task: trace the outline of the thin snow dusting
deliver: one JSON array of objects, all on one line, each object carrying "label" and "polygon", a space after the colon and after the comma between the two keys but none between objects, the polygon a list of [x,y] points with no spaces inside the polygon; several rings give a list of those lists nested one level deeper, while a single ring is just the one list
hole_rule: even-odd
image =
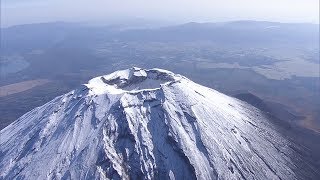
[{"label": "thin snow dusting", "polygon": [[301,178],[295,173],[296,165],[291,157],[300,158],[292,148],[292,143],[283,137],[261,112],[248,104],[225,95],[214,90],[197,84],[182,76],[160,69],[148,69],[133,68],[94,78],[79,88],[55,99],[27,113],[1,131],[0,154],[0,179],[177,179],[297,179]]}]

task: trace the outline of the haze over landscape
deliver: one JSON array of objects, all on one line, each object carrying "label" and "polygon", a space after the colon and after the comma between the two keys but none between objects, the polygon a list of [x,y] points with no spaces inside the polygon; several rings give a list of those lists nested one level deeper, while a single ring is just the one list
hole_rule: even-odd
[{"label": "haze over landscape", "polygon": [[226,0],[222,2],[215,0],[167,0],[159,1],[137,0],[122,0],[118,1],[106,0],[92,0],[94,1],[80,0],[76,1],[72,0],[31,0],[27,1],[23,0],[2,0],[1,23],[2,26],[8,26],[18,24],[25,24],[54,21],[83,22],[93,21],[118,23],[116,22],[120,20],[124,21],[129,19],[142,19],[150,21],[156,21],[164,23],[208,22],[244,20],[274,21],[281,22],[319,23],[319,0],[261,0],[257,1],[251,0]]},{"label": "haze over landscape", "polygon": [[320,93],[319,26],[319,0],[252,1],[180,0],[169,1],[125,0],[116,1],[106,0],[80,1],[64,0],[1,0],[0,77],[0,179],[140,179],[243,179],[320,179]]}]

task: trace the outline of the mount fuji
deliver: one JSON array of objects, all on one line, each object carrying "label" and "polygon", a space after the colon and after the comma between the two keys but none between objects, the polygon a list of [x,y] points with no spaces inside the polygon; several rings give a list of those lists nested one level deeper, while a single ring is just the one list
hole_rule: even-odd
[{"label": "mount fuji", "polygon": [[198,84],[181,75],[160,69],[143,69],[134,67],[130,69],[118,71],[111,74],[94,78],[87,83],[72,91],[56,98],[42,106],[34,109],[21,117],[0,132],[0,179],[179,179],[306,179],[319,177],[319,169],[304,159],[305,149],[281,133],[278,128],[265,113],[247,103]]}]

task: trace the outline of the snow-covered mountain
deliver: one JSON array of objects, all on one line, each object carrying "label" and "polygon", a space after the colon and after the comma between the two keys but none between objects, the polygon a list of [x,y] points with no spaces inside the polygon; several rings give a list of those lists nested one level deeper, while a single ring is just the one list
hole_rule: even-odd
[{"label": "snow-covered mountain", "polygon": [[292,179],[309,178],[317,170],[307,164],[302,172],[299,165],[303,158],[299,152],[299,148],[291,141],[284,137],[261,111],[246,103],[195,83],[183,76],[162,69],[148,69],[132,68],[127,70],[118,71],[108,75],[95,78],[79,88],[66,94],[56,98],[48,103],[29,112],[1,131],[0,138],[1,142],[0,153],[0,179],[197,179]]}]

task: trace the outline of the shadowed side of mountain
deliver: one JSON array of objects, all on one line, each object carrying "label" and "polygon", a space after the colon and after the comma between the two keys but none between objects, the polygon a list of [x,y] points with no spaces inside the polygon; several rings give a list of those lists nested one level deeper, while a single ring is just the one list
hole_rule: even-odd
[{"label": "shadowed side of mountain", "polygon": [[298,121],[304,119],[304,117],[295,113],[292,113],[291,109],[282,104],[269,101],[265,101],[253,94],[248,92],[240,93],[233,96],[259,109],[266,114],[269,118],[277,127],[279,132],[296,144],[299,147],[305,151],[299,151],[299,152],[303,158],[303,161],[300,161],[299,164],[307,162],[312,164],[316,167],[320,168],[320,154],[317,152],[320,152],[320,134],[311,130],[303,128],[297,124]]}]

